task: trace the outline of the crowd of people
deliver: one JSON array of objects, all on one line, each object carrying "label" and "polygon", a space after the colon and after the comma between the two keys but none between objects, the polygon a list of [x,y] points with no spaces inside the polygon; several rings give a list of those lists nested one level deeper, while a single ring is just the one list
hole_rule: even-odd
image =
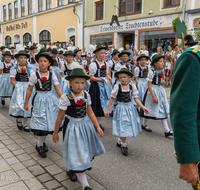
[{"label": "crowd of people", "polygon": [[[166,94],[164,89],[161,84],[162,80],[166,81],[165,88],[172,84],[174,68],[177,60],[182,53],[182,49],[176,44],[173,48],[170,44],[165,55],[161,46],[157,48],[157,52],[150,57],[146,45],[141,45],[139,52],[134,48],[132,51],[127,43],[124,49],[115,49],[114,45],[105,46],[99,45],[88,50],[76,48],[70,45],[68,46],[67,50],[62,49],[59,44],[44,47],[43,43],[36,47],[35,44],[28,47],[23,47],[22,45],[12,46],[8,49],[1,45],[0,68],[0,89],[1,105],[5,105],[6,98],[10,98],[9,112],[10,116],[15,117],[17,122],[17,129],[31,132],[39,138],[36,144],[36,150],[40,156],[44,158],[47,156],[48,148],[44,140],[48,134],[52,134],[52,138],[55,143],[59,140],[59,131],[63,130],[63,157],[68,176],[73,181],[79,180],[84,190],[89,190],[91,189],[87,181],[85,171],[91,169],[91,162],[94,157],[105,153],[104,146],[97,137],[96,132],[98,132],[102,138],[107,126],[102,126],[101,121],[102,117],[113,117],[112,127],[114,135],[118,137],[116,144],[120,149],[124,156],[128,156],[127,137],[136,137],[143,130],[147,132],[152,132],[152,130],[147,124],[148,119],[161,120],[164,128],[164,137],[173,136],[173,132],[169,128],[167,121],[170,113]],[[186,38],[188,47],[192,44],[191,40]],[[30,118],[30,128],[28,125],[28,118]],[[142,119],[142,125],[140,122],[140,116]]]}]

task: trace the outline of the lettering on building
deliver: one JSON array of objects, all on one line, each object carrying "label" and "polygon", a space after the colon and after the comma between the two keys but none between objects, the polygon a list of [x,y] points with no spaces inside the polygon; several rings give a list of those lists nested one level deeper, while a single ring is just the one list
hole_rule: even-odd
[{"label": "lettering on building", "polygon": [[26,29],[28,28],[28,23],[26,22],[24,23],[11,25],[6,27],[6,31],[8,32],[9,31],[14,31]]}]

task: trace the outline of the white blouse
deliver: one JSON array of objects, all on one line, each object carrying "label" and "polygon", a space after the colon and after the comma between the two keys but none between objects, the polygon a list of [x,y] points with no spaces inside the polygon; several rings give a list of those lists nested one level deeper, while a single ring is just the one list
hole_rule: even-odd
[{"label": "white blouse", "polygon": [[[115,84],[113,89],[111,93],[111,97],[116,98],[119,90],[119,84]],[[133,83],[132,88],[132,94],[133,98],[138,98],[138,93],[139,93],[135,85]],[[121,86],[122,92],[129,92],[130,90],[131,89],[125,90],[124,91],[122,84]]]},{"label": "white blouse", "polygon": [[69,65],[68,67],[66,62],[64,62],[60,70],[60,73],[64,73],[65,69],[66,71],[65,64],[69,70],[72,70],[70,66]]},{"label": "white blouse", "polygon": [[171,63],[170,62],[166,62],[165,68],[166,70],[170,70],[171,68]]},{"label": "white blouse", "polygon": [[[0,62],[0,69],[3,70],[4,68],[4,63],[2,62]],[[8,63],[5,63],[6,67],[11,66],[13,65],[10,63],[6,64]]]},{"label": "white blouse", "polygon": [[147,78],[148,81],[152,82],[154,77],[154,72],[151,70],[149,70]]},{"label": "white blouse", "polygon": [[[67,107],[71,105],[70,101],[67,96],[63,94],[60,99],[60,102],[58,108],[59,106],[59,109],[63,110],[67,110]],[[79,100],[81,99],[85,99],[84,96],[84,91],[82,91],[82,96],[80,96],[76,97],[73,93],[73,92],[70,91],[73,97],[74,97],[75,103]],[[86,105],[87,103],[87,105],[91,105],[91,98],[88,92],[85,91],[87,95]]]},{"label": "white blouse", "polygon": [[[134,73],[135,77],[139,77],[140,69],[141,68],[137,67],[134,69]],[[148,70],[150,70],[150,67],[148,65]],[[145,66],[145,68],[146,68],[146,67]]]},{"label": "white blouse", "polygon": [[[15,78],[17,73],[17,70],[13,68],[13,70],[11,67],[10,72],[10,76],[11,78]],[[31,70],[31,74],[33,71],[34,70]],[[18,65],[18,69],[21,69],[19,67]]]},{"label": "white blouse", "polygon": [[[37,79],[36,72],[32,72],[29,79],[29,83],[28,84],[32,86],[33,86],[37,83]],[[59,83],[57,78],[54,72],[52,72],[52,81],[53,85],[59,85]],[[49,77],[49,70],[48,73],[46,76],[41,76],[40,72],[38,72],[41,79],[41,77],[46,77],[48,81]]]},{"label": "white blouse", "polygon": [[[95,62],[92,62],[89,66],[89,75],[95,75],[97,71],[97,66]],[[110,73],[109,72],[109,67],[107,63],[106,64],[106,74]],[[100,69],[101,67],[102,66],[105,65],[105,61],[102,65],[99,64],[98,60],[96,60],[99,65]]]},{"label": "white blouse", "polygon": [[112,68],[113,66],[113,60],[116,66],[117,63],[112,59],[108,62],[109,68]]}]

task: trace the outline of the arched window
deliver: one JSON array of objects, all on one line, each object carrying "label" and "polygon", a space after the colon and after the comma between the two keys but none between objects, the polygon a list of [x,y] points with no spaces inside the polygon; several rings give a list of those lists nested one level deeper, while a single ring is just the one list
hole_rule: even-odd
[{"label": "arched window", "polygon": [[40,45],[41,43],[45,43],[49,42],[50,44],[51,40],[51,34],[48,30],[44,30],[40,32],[39,37],[39,41]]},{"label": "arched window", "polygon": [[24,46],[28,46],[28,43],[31,42],[32,44],[32,35],[29,33],[25,33],[23,36],[23,44]]},{"label": "arched window", "polygon": [[5,39],[5,47],[9,48],[12,43],[12,40],[10,36],[6,36]]}]

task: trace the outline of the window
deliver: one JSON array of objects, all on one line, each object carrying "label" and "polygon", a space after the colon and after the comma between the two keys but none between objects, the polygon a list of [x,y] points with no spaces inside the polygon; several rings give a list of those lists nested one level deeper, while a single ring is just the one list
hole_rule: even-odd
[{"label": "window", "polygon": [[107,46],[108,45],[112,45],[114,43],[113,40],[113,34],[107,34],[103,35],[93,35],[95,36],[91,35],[91,44],[94,45],[103,45]]},{"label": "window", "polygon": [[25,16],[25,0],[21,0],[21,17]]},{"label": "window", "polygon": [[32,14],[32,0],[28,0],[28,15]]},{"label": "window", "polygon": [[76,0],[68,0],[68,3],[72,3],[77,1]]},{"label": "window", "polygon": [[23,36],[23,44],[24,46],[28,46],[28,43],[31,42],[32,44],[32,37],[30,33],[25,33]]},{"label": "window", "polygon": [[64,5],[64,0],[58,0],[58,6],[60,6]]},{"label": "window", "polygon": [[18,17],[18,1],[15,1],[14,4],[14,18],[17,19]]},{"label": "window", "polygon": [[103,1],[100,1],[95,3],[96,9],[96,20],[102,20],[103,18],[103,8],[104,4]]},{"label": "window", "polygon": [[125,15],[130,14],[141,13],[142,4],[142,0],[120,0],[120,4],[119,6],[120,8],[119,15],[122,16],[125,14]]},{"label": "window", "polygon": [[12,4],[10,4],[12,3],[8,4],[8,8],[9,18],[8,16],[9,20],[12,20]]},{"label": "window", "polygon": [[51,35],[49,31],[45,30],[43,30],[39,35],[39,41],[40,45],[42,43],[47,43],[47,42],[51,43]]},{"label": "window", "polygon": [[4,5],[3,8],[3,20],[5,23],[6,19],[6,5]]},{"label": "window", "polygon": [[46,10],[53,8],[52,7],[52,5],[51,0],[46,0]]},{"label": "window", "polygon": [[10,36],[6,36],[5,39],[5,47],[10,48],[10,46],[12,43],[11,37]]},{"label": "window", "polygon": [[164,8],[169,7],[171,7],[175,6],[180,5],[180,0],[164,0]]},{"label": "window", "polygon": [[43,0],[38,0],[38,12],[44,11],[43,10]]}]

